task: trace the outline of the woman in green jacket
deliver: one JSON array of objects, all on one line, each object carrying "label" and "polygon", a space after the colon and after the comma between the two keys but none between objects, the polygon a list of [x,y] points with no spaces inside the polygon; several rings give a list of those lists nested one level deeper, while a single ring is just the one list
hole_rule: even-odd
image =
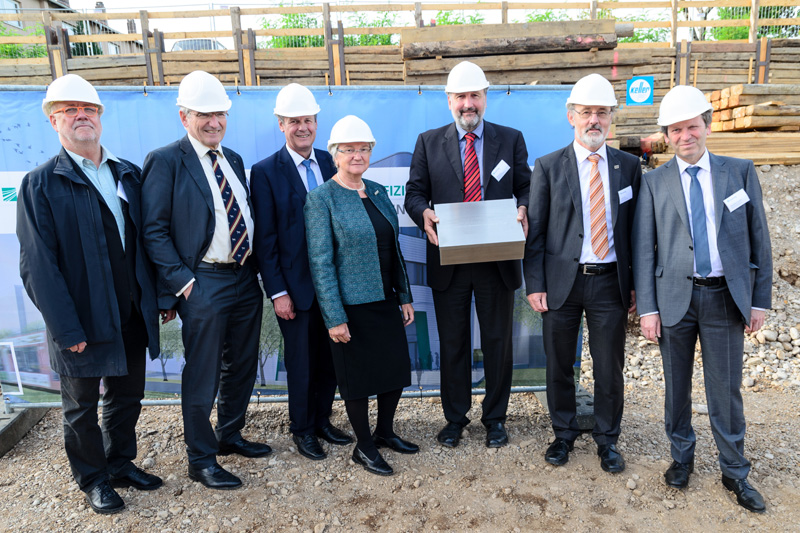
[{"label": "woman in green jacket", "polygon": [[[351,114],[336,122],[327,145],[339,172],[335,176],[308,194],[304,210],[311,272],[323,317],[328,328],[338,386],[357,440],[352,459],[370,472],[381,475],[390,475],[394,472],[379,453],[378,447],[388,447],[400,453],[417,453],[420,447],[397,436],[393,428],[394,415],[404,387],[411,385],[408,348],[404,327],[410,325],[414,318],[410,286],[398,240],[399,226],[396,212],[383,186],[361,178],[369,166],[369,157],[375,142],[368,124]],[[367,401],[371,395],[378,395],[378,418],[374,435],[370,430]]]}]

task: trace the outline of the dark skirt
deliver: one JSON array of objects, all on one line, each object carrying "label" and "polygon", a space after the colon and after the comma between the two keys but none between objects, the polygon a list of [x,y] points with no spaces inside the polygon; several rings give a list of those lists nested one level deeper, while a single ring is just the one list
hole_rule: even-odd
[{"label": "dark skirt", "polygon": [[402,314],[395,297],[387,300],[359,305],[345,306],[351,340],[347,343],[338,343],[330,342],[335,371],[340,394],[344,400],[353,400],[404,388],[411,384],[411,371],[407,340],[403,325]]}]

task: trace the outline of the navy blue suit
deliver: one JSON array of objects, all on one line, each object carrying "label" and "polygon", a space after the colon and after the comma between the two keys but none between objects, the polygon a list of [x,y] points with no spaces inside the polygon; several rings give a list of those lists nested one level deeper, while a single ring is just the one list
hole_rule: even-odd
[{"label": "navy blue suit", "polygon": [[[310,272],[303,212],[307,191],[292,157],[285,147],[253,166],[251,172],[251,183],[255,229],[253,248],[260,270],[265,294],[270,297],[286,291],[293,302],[296,316],[290,320],[277,317],[285,342],[285,359],[289,400],[290,432],[299,436],[314,434],[315,429],[328,425],[336,384],[326,329],[322,320]],[[328,180],[337,172],[331,156],[324,150],[314,150],[324,181]]]},{"label": "navy blue suit", "polygon": [[[182,404],[185,440],[190,463],[200,470],[215,464],[219,443],[228,444],[239,441],[256,375],[263,299],[257,283],[257,262],[249,258],[240,269],[214,269],[203,261],[216,230],[212,192],[198,156],[187,137],[147,154],[143,169],[143,211],[145,247],[158,272],[160,307],[176,308],[182,320],[182,333],[186,362],[182,375]],[[226,176],[228,180],[239,179],[247,192],[244,168],[240,155],[223,147],[222,152],[237,176]],[[218,391],[217,427],[212,431],[209,417]],[[188,298],[175,296],[194,278],[195,282]]]}]

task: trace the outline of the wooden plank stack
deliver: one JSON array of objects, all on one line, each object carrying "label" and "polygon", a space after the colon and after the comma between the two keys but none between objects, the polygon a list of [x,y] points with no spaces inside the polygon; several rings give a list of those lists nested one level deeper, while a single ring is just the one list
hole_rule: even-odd
[{"label": "wooden plank stack", "polygon": [[800,131],[800,84],[784,85],[786,84],[775,85],[739,84],[705,94],[712,105],[713,112],[711,128],[712,132],[766,130],[789,131]]},{"label": "wooden plank stack", "polygon": [[[715,154],[752,160],[756,165],[769,164],[793,165],[800,164],[800,132],[757,131],[755,132],[725,132],[713,133],[706,138],[706,145],[709,151]],[[673,157],[674,153],[668,148],[667,153],[654,155],[651,160],[655,166],[659,166]]]}]

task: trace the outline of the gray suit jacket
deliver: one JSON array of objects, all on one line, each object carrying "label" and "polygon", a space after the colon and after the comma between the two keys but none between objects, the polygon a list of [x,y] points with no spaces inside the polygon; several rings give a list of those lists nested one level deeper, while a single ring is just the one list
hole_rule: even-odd
[{"label": "gray suit jacket", "polygon": [[[674,158],[661,167],[644,175],[637,205],[633,236],[634,256],[634,275],[637,291],[637,305],[639,314],[659,312],[663,326],[674,326],[682,319],[689,307],[692,293],[693,259],[693,244],[687,210],[676,159]],[[713,185],[718,248],[728,288],[745,322],[749,324],[751,307],[766,308],[771,307],[772,262],[770,242],[760,185],[752,161],[709,154]],[[732,212],[722,201],[743,188],[750,200]]]},{"label": "gray suit jacket", "polygon": [[[583,221],[582,200],[576,155],[572,144],[536,160],[531,183],[528,213],[529,227],[524,264],[524,271],[527,294],[546,291],[548,307],[552,309],[560,308],[570,293],[577,274],[583,239]],[[618,266],[618,277],[622,301],[627,309],[630,304],[630,292],[633,288],[630,239],[636,200],[641,178],[639,158],[607,146],[611,213],[615,248]],[[630,188],[631,198],[620,205],[619,192]]]}]

